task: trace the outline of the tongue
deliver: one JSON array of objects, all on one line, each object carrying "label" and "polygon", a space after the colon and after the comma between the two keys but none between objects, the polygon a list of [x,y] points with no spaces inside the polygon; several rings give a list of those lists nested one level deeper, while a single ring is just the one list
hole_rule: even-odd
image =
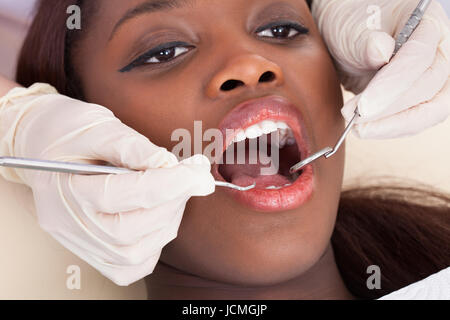
[{"label": "tongue", "polygon": [[257,189],[264,189],[271,186],[280,187],[291,183],[287,178],[283,176],[278,174],[274,175],[261,175],[254,177],[250,176],[243,172],[236,172],[232,177],[231,182],[236,185],[241,186],[247,186],[251,185],[255,183]]},{"label": "tongue", "polygon": [[222,176],[228,181],[239,186],[248,186],[255,183],[257,188],[263,189],[272,186],[281,187],[291,183],[290,180],[279,172],[271,175],[267,175],[261,174],[269,171],[271,164],[261,164],[259,161],[259,157],[251,158],[258,153],[250,152],[247,148],[245,164],[237,164],[237,158],[236,153],[234,161],[231,161],[231,164],[227,164],[228,160],[218,168]]}]

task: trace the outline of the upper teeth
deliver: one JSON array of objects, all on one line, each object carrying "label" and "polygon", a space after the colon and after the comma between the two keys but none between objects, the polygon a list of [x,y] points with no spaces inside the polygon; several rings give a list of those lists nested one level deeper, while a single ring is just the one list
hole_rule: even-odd
[{"label": "upper teeth", "polygon": [[246,139],[255,139],[264,135],[267,134],[278,131],[278,147],[283,148],[286,144],[291,145],[295,144],[295,139],[292,131],[290,127],[286,123],[282,121],[277,121],[265,120],[263,121],[251,126],[244,130],[239,130],[236,135],[232,143],[244,141]]}]

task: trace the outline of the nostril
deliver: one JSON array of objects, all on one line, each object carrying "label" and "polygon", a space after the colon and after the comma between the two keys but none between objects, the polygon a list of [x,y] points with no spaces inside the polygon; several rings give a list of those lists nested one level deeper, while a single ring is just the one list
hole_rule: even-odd
[{"label": "nostril", "polygon": [[260,77],[259,82],[270,82],[274,80],[276,76],[275,75],[273,72],[269,71],[267,72],[266,72]]},{"label": "nostril", "polygon": [[228,80],[221,86],[221,90],[224,91],[229,91],[241,86],[244,86],[244,82],[237,80]]}]

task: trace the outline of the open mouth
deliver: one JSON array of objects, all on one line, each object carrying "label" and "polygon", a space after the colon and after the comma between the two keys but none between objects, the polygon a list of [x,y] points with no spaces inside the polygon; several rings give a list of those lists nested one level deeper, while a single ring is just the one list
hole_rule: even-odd
[{"label": "open mouth", "polygon": [[259,211],[275,211],[292,209],[304,203],[310,198],[313,188],[313,177],[312,166],[308,166],[299,172],[291,174],[288,169],[308,156],[308,146],[305,129],[298,109],[282,97],[275,96],[247,101],[233,109],[221,123],[220,128],[226,138],[221,161],[213,166],[213,173],[217,179],[241,186],[256,185],[254,189],[245,192],[229,191],[236,200]]},{"label": "open mouth", "polygon": [[223,154],[222,164],[218,168],[219,172],[226,181],[241,186],[255,184],[257,189],[262,189],[275,190],[292,185],[298,178],[301,173],[290,174],[289,169],[301,160],[301,153],[293,132],[289,125],[282,121],[265,120],[244,130],[240,130],[226,150]]}]

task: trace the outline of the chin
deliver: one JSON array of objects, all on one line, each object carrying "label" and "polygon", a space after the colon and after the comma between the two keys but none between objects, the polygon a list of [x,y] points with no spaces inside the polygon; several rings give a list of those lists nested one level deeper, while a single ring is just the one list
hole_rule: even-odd
[{"label": "chin", "polygon": [[212,248],[202,254],[191,250],[181,250],[176,245],[163,250],[162,260],[169,265],[188,274],[200,277],[223,285],[256,287],[276,285],[298,277],[306,273],[318,263],[329,247],[332,228],[323,233],[316,233],[316,238],[307,240],[300,240],[295,243],[278,243],[274,245],[276,239],[270,240],[266,243],[241,243],[238,251],[233,246],[222,252],[220,247]]}]

